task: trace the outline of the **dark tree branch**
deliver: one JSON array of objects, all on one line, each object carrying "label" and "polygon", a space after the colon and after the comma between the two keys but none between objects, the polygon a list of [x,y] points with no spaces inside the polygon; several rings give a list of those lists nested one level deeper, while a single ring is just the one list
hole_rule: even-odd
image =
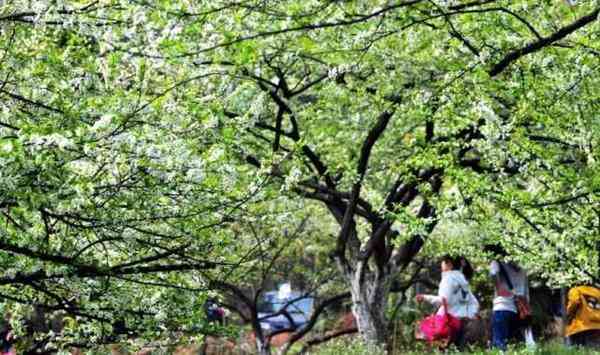
[{"label": "dark tree branch", "polygon": [[[395,255],[391,256],[389,262],[391,267],[394,268],[400,267],[405,268],[423,246],[426,235],[413,235],[407,242],[402,245]],[[429,218],[430,220],[427,224],[425,232],[428,234],[432,232],[437,223],[435,208],[425,199],[422,204],[417,216],[424,219]],[[442,185],[441,172],[432,176],[430,182],[432,191],[437,194],[440,190]]]},{"label": "dark tree branch", "polygon": [[275,135],[273,143],[273,151],[276,152],[279,150],[280,146],[280,141],[282,129],[282,123],[284,115],[284,111],[280,108],[279,109],[276,118]]},{"label": "dark tree branch", "polygon": [[515,208],[510,208],[513,212],[538,233],[542,233],[542,230],[521,211]]},{"label": "dark tree branch", "polygon": [[64,112],[62,110],[52,107],[40,102],[29,99],[17,94],[13,93],[7,91],[2,89],[0,92],[18,101],[20,101],[29,105],[45,109],[52,112],[59,113],[63,114]]},{"label": "dark tree branch", "polygon": [[292,96],[297,96],[297,95],[302,93],[326,79],[327,79],[328,75],[327,74],[323,74],[316,79],[299,88],[296,90],[290,92],[291,97]]},{"label": "dark tree branch", "polygon": [[220,48],[228,47],[235,44],[255,39],[269,37],[287,33],[312,31],[325,28],[331,28],[352,25],[368,21],[374,18],[377,18],[399,8],[415,5],[423,1],[424,0],[407,0],[409,1],[401,2],[387,6],[369,14],[358,16],[352,19],[333,22],[324,22],[313,24],[309,24],[293,27],[285,28],[277,30],[262,32],[246,36],[239,37],[232,40],[219,43],[215,45],[204,48],[197,51],[186,53],[179,56],[182,57],[193,56]]},{"label": "dark tree branch", "polygon": [[385,110],[378,118],[376,123],[369,132],[362,146],[361,153],[357,167],[357,180],[354,184],[349,202],[344,214],[339,235],[337,239],[336,253],[340,260],[345,263],[345,250],[351,230],[354,226],[354,216],[364,177],[365,176],[372,148],[385,130],[393,114]]},{"label": "dark tree branch", "polygon": [[489,75],[493,77],[499,74],[507,68],[512,63],[522,57],[531,53],[533,53],[565,37],[579,29],[595,21],[600,13],[600,6],[588,14],[580,18],[574,22],[564,27],[547,37],[544,37],[521,48],[512,51],[507,54],[488,71]]},{"label": "dark tree branch", "polygon": [[479,1],[475,1],[461,4],[455,5],[449,7],[450,10],[461,10],[467,8],[484,5],[497,2],[497,0],[481,0]]},{"label": "dark tree branch", "polygon": [[346,292],[329,298],[321,302],[314,310],[310,318],[306,324],[301,328],[296,330],[290,337],[287,343],[281,353],[282,355],[286,354],[289,350],[296,342],[300,340],[313,329],[316,324],[318,319],[325,309],[331,305],[339,303],[346,299],[350,297],[350,293]]},{"label": "dark tree branch", "polygon": [[527,205],[536,208],[541,208],[551,206],[561,205],[570,203],[593,194],[596,194],[600,191],[589,191],[591,192],[586,192],[556,200],[532,204]]},{"label": "dark tree branch", "polygon": [[578,148],[576,145],[569,143],[554,137],[543,136],[537,135],[527,135],[527,139],[528,138],[533,141],[542,142],[553,143],[565,146],[565,147],[574,148]]}]

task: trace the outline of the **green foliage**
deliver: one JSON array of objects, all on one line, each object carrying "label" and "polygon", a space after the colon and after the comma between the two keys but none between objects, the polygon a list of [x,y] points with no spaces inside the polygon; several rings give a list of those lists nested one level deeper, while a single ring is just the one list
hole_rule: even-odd
[{"label": "green foliage", "polygon": [[337,339],[327,343],[317,348],[310,352],[310,354],[327,355],[333,355],[342,353],[350,355],[356,355],[371,354],[382,355],[386,353],[383,349],[375,348],[368,348],[361,342],[354,338],[353,340],[349,340],[345,339],[341,340]]}]

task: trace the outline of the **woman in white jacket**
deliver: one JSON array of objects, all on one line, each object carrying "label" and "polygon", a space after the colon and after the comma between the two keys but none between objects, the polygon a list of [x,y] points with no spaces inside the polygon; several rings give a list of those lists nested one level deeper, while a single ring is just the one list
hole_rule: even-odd
[{"label": "woman in white jacket", "polygon": [[[441,265],[442,275],[437,295],[428,295],[420,294],[416,296],[416,301],[421,302],[425,301],[439,307],[437,313],[444,314],[443,302],[445,299],[447,306],[447,312],[451,315],[463,321],[463,327],[464,329],[464,320],[476,317],[479,310],[479,304],[477,300],[470,290],[468,282],[461,269],[463,262],[462,258],[453,258],[449,256],[442,257]],[[463,331],[461,328],[457,337],[456,341],[458,345],[462,345]]]}]

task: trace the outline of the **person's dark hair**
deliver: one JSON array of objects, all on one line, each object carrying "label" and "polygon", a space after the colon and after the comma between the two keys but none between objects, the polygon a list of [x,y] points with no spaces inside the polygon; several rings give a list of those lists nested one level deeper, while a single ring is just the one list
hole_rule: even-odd
[{"label": "person's dark hair", "polygon": [[461,256],[455,257],[448,255],[444,255],[441,260],[452,265],[452,270],[456,270],[461,271],[467,280],[469,280],[473,277],[474,271],[471,265],[466,258]]},{"label": "person's dark hair", "polygon": [[453,257],[449,255],[444,255],[441,259],[442,262],[444,262],[448,263],[452,265],[452,270],[455,270],[459,268],[460,264],[456,257]]},{"label": "person's dark hair", "polygon": [[469,261],[464,257],[460,257],[460,269],[467,280],[470,281],[474,274],[474,270],[471,265]]}]

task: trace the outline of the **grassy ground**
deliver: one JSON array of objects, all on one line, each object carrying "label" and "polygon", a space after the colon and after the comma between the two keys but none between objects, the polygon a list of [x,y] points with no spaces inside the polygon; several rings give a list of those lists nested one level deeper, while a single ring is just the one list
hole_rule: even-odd
[{"label": "grassy ground", "polygon": [[[311,349],[307,354],[314,355],[414,355],[437,354],[460,355],[501,355],[500,351],[478,348],[474,348],[463,351],[458,351],[451,349],[444,351],[431,350],[422,344],[414,344],[406,349],[398,349],[391,353],[387,353],[380,349],[368,349],[358,340],[344,339],[330,342]],[[513,346],[504,354],[527,355],[581,355],[596,354],[600,355],[600,349],[571,347],[567,347],[557,342],[550,342],[538,346],[534,348],[527,348],[523,346]],[[148,355],[195,355],[201,353],[198,346],[189,346],[176,349],[155,349],[139,352],[122,352],[114,347],[99,349],[97,351],[87,352],[88,355],[123,355],[127,354]],[[225,349],[218,350],[213,348],[208,354],[215,355],[224,355],[241,354],[238,352],[232,352]],[[253,350],[248,350],[242,354],[252,354]],[[278,354],[274,348],[272,354]],[[300,349],[296,349],[291,353],[296,353]]]},{"label": "grassy ground", "polygon": [[[527,348],[523,346],[515,346],[509,349],[505,354],[526,355],[577,355],[600,354],[600,349],[567,347],[559,343],[546,343],[533,348]],[[368,349],[358,341],[351,341],[344,340],[331,343],[311,350],[310,354],[315,355],[382,355],[386,354],[382,349]],[[436,354],[455,354],[488,355],[501,354],[498,350],[476,349],[471,349],[461,352],[451,349],[444,352],[434,351],[423,346],[421,349],[401,350],[394,351],[393,355],[411,355]]]}]

